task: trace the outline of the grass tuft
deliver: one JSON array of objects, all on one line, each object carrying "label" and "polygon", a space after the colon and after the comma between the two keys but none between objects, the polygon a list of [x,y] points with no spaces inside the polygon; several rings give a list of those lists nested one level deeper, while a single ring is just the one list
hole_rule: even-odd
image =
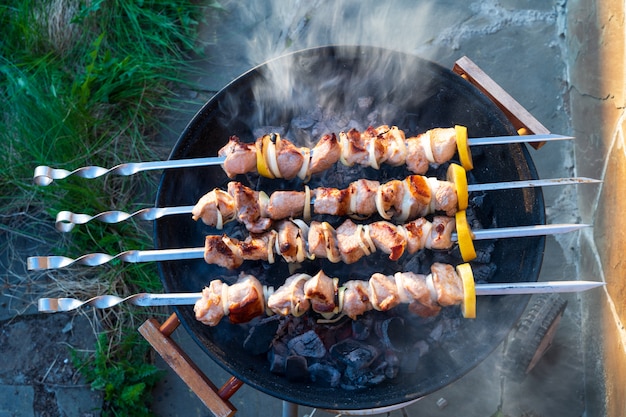
[{"label": "grass tuft", "polygon": [[[40,164],[69,170],[88,165],[111,167],[123,162],[161,159],[157,137],[164,111],[177,107],[177,98],[172,86],[184,82],[180,75],[187,67],[188,54],[198,53],[197,31],[208,8],[219,9],[219,4],[188,0],[26,0],[0,5],[0,99],[4,103],[0,124],[0,235],[10,253],[42,247],[51,253],[73,257],[92,252],[116,253],[131,249],[146,249],[153,246],[150,225],[130,221],[115,226],[96,222],[76,227],[70,234],[58,234],[51,226],[58,211],[63,210],[92,214],[112,209],[131,212],[153,204],[158,174],[142,174],[129,177],[112,176],[91,180],[72,177],[41,188],[32,183],[33,169]],[[90,367],[88,357],[75,357],[93,387],[105,391],[106,404],[105,415],[144,415],[147,396],[157,374],[143,366],[150,351],[132,336],[145,317],[159,311],[123,306],[97,313],[102,332],[95,349],[96,364]],[[124,296],[137,292],[162,290],[155,265],[119,264],[95,268],[76,267],[65,271],[29,273],[25,284],[36,296],[62,296],[84,298],[106,293]],[[3,270],[7,283],[18,273]]]}]

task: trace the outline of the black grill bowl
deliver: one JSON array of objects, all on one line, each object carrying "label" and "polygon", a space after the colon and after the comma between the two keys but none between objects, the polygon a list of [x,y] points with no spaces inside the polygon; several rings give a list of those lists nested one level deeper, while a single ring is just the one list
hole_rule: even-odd
[{"label": "black grill bowl", "polygon": [[[461,124],[467,126],[470,137],[513,135],[516,131],[500,110],[480,92],[456,74],[438,65],[411,55],[372,47],[348,46],[329,46],[300,51],[272,60],[240,76],[207,102],[193,118],[180,137],[169,159],[214,156],[233,134],[249,141],[254,140],[253,130],[261,126],[286,126],[291,119],[316,107],[337,112],[354,107],[359,97],[372,96],[386,124],[395,125],[413,134],[435,127],[445,127]],[[176,309],[183,326],[206,353],[228,372],[254,388],[278,398],[307,406],[338,410],[356,410],[391,406],[412,400],[436,391],[458,379],[483,361],[503,340],[520,316],[528,301],[528,296],[479,297],[476,319],[465,321],[454,337],[444,342],[419,364],[418,373],[402,374],[394,380],[364,390],[346,391],[305,383],[290,383],[283,377],[270,373],[268,360],[262,355],[252,356],[241,347],[246,334],[245,328],[229,324],[226,320],[214,329],[195,321],[192,307],[181,307]],[[219,166],[203,168],[169,170],[163,173],[156,201],[156,207],[192,205],[205,193],[216,187],[225,188],[228,179]],[[491,260],[498,266],[492,282],[536,281],[541,267],[545,237],[499,240],[495,245]],[[493,182],[537,178],[535,167],[525,145],[504,144],[479,149],[472,174],[476,182]],[[491,192],[488,196],[493,217],[498,227],[546,223],[541,189],[519,189]],[[198,292],[215,277],[236,275],[239,271],[231,272],[206,264],[201,260],[163,262],[158,265],[161,278],[167,292]],[[157,249],[195,247],[203,246],[205,234],[218,232],[191,220],[190,216],[173,216],[156,220],[154,229],[155,243]],[[291,68],[290,72],[281,75],[283,68]],[[274,82],[282,78],[291,84]],[[286,274],[274,279],[285,279]]]}]

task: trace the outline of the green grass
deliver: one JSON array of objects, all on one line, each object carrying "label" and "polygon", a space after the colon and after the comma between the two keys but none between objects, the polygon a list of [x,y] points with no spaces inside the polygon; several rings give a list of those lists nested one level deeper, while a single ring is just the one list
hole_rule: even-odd
[{"label": "green grass", "polygon": [[[112,209],[133,211],[153,204],[158,173],[122,177],[112,176],[89,180],[72,177],[41,188],[32,183],[33,170],[38,164],[68,169],[89,165],[110,167],[123,162],[160,159],[166,155],[156,139],[164,112],[178,105],[173,86],[180,82],[190,52],[195,52],[199,24],[208,7],[218,9],[220,4],[186,0],[91,0],[25,0],[0,4],[0,99],[3,103],[0,121],[0,232],[9,245],[22,240],[22,246],[44,245],[53,253],[73,257],[92,252],[116,253],[130,249],[152,248],[151,225],[132,222],[116,225],[93,222],[76,228],[68,235],[56,233],[51,227],[59,210],[93,214]],[[82,357],[84,374],[96,389],[116,389],[120,392],[106,392],[106,404],[105,415],[125,415],[131,406],[141,409],[151,386],[140,387],[134,378],[118,378],[129,369],[144,363],[149,352],[144,342],[129,336],[151,311],[123,307],[99,312],[103,330],[95,349],[96,367],[86,367],[89,358]],[[58,296],[84,298],[103,293],[128,295],[139,291],[161,291],[155,265],[113,264],[96,268],[80,267],[29,275],[29,288],[40,286]]]}]

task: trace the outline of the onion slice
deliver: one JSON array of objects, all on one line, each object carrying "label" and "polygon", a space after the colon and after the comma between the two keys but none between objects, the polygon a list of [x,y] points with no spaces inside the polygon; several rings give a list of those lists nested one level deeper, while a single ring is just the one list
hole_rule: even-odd
[{"label": "onion slice", "polygon": [[344,132],[340,132],[339,135],[339,143],[341,148],[340,157],[340,161],[343,165],[348,166],[352,166],[352,164],[348,164],[346,156],[348,154],[350,146],[347,138],[347,134]]},{"label": "onion slice", "polygon": [[420,137],[420,141],[424,150],[425,155],[427,160],[431,163],[435,163],[434,154],[433,156],[431,141],[430,134],[431,133],[427,132],[421,136]]},{"label": "onion slice", "polygon": [[376,207],[378,212],[381,217],[387,220],[390,220],[392,216],[387,213],[384,209],[384,207],[382,195],[382,188],[378,187],[376,195]]},{"label": "onion slice", "polygon": [[301,152],[303,155],[303,162],[301,167],[297,174],[298,178],[306,182],[308,180],[309,174],[309,168],[311,160],[311,152],[310,148],[305,147],[301,147],[303,148],[300,148]]},{"label": "onion slice", "polygon": [[308,222],[309,221],[311,220],[311,191],[309,187],[305,185],[305,197],[303,211],[303,216],[304,220]]},{"label": "onion slice", "polygon": [[276,147],[280,140],[280,135],[276,134],[271,134],[275,136],[275,140],[270,139],[268,138],[269,143],[268,143],[266,156],[265,154],[267,164],[270,171],[276,178],[282,178],[279,168],[277,158],[277,151]]},{"label": "onion slice", "polygon": [[229,285],[225,283],[222,284],[221,299],[224,316],[228,316],[229,314],[228,295]]}]

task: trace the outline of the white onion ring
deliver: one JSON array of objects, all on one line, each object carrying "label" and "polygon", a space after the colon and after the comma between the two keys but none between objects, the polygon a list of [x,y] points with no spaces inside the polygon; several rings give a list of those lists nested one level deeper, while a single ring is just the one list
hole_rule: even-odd
[{"label": "white onion ring", "polygon": [[413,202],[413,199],[408,180],[402,181],[403,187],[403,194],[400,215],[395,217],[398,222],[403,223],[408,220]]},{"label": "white onion ring", "polygon": [[299,178],[304,181],[306,180],[309,174],[309,172],[308,174],[311,158],[311,151],[309,148],[303,147],[304,148],[300,148],[304,158],[303,163],[300,169],[297,174],[298,178]]},{"label": "white onion ring", "polygon": [[347,153],[349,149],[349,142],[347,138],[347,134],[344,132],[340,132],[339,135],[340,140],[339,143],[341,148],[340,157],[340,161],[343,165],[348,166],[353,166],[349,164],[348,164],[347,160],[345,156]]},{"label": "white onion ring", "polygon": [[276,234],[274,233],[270,233],[270,236],[268,240],[267,250],[268,254],[268,263],[272,264],[275,262],[274,251],[274,246],[277,239],[276,238]]},{"label": "white onion ring", "polygon": [[228,292],[229,288],[228,284],[224,283],[222,284],[221,299],[221,300],[224,316],[228,316],[229,315],[228,296]]},{"label": "white onion ring", "polygon": [[364,241],[362,233],[363,233],[363,225],[359,224],[357,227],[356,235],[358,236],[358,240],[359,246],[366,256],[369,256],[371,253]]},{"label": "white onion ring", "polygon": [[370,166],[375,169],[380,169],[378,162],[376,159],[375,142],[376,138],[370,138],[367,145],[368,157],[368,161]]},{"label": "white onion ring", "polygon": [[433,155],[431,143],[430,134],[431,133],[427,132],[421,136],[420,137],[420,142],[422,145],[427,160],[431,163],[435,163],[434,155]]},{"label": "white onion ring", "polygon": [[402,303],[411,303],[412,300],[410,296],[406,290],[406,288],[404,285],[404,274],[400,272],[394,273],[394,277],[398,293],[399,298]]},{"label": "white onion ring", "polygon": [[217,207],[216,214],[217,219],[216,223],[216,227],[219,231],[220,230],[223,228],[223,219],[222,214],[219,208],[219,204],[216,202],[216,209]]},{"label": "white onion ring", "polygon": [[426,283],[429,290],[432,301],[436,303],[438,299],[438,294],[433,281],[432,273],[427,275],[426,279]]},{"label": "white onion ring", "polygon": [[370,229],[370,225],[364,225],[363,230],[363,234],[365,241],[369,247],[371,253],[377,252],[376,251],[376,247],[372,239],[371,240]]},{"label": "white onion ring", "polygon": [[333,252],[330,246],[332,235],[332,229],[331,225],[327,222],[323,222],[322,225],[323,234],[325,242],[325,246],[327,258],[331,263],[337,263],[341,261],[341,256],[334,256]]},{"label": "white onion ring", "polygon": [[[277,178],[282,178],[278,165],[277,158],[276,143],[270,140],[267,150],[266,160],[269,169],[273,175]],[[276,133],[277,141],[280,140],[280,136]]]},{"label": "white onion ring", "polygon": [[381,217],[387,220],[391,220],[391,215],[387,214],[387,213],[384,209],[383,205],[382,192],[382,188],[378,187],[376,195],[376,206],[377,210]]},{"label": "white onion ring", "polygon": [[433,213],[435,212],[436,204],[436,193],[440,185],[438,179],[433,177],[429,177],[428,179],[427,177],[427,183],[430,189],[429,213]]},{"label": "white onion ring", "polygon": [[305,185],[305,198],[303,212],[303,217],[305,221],[310,221],[311,219],[311,191],[309,187]]}]

